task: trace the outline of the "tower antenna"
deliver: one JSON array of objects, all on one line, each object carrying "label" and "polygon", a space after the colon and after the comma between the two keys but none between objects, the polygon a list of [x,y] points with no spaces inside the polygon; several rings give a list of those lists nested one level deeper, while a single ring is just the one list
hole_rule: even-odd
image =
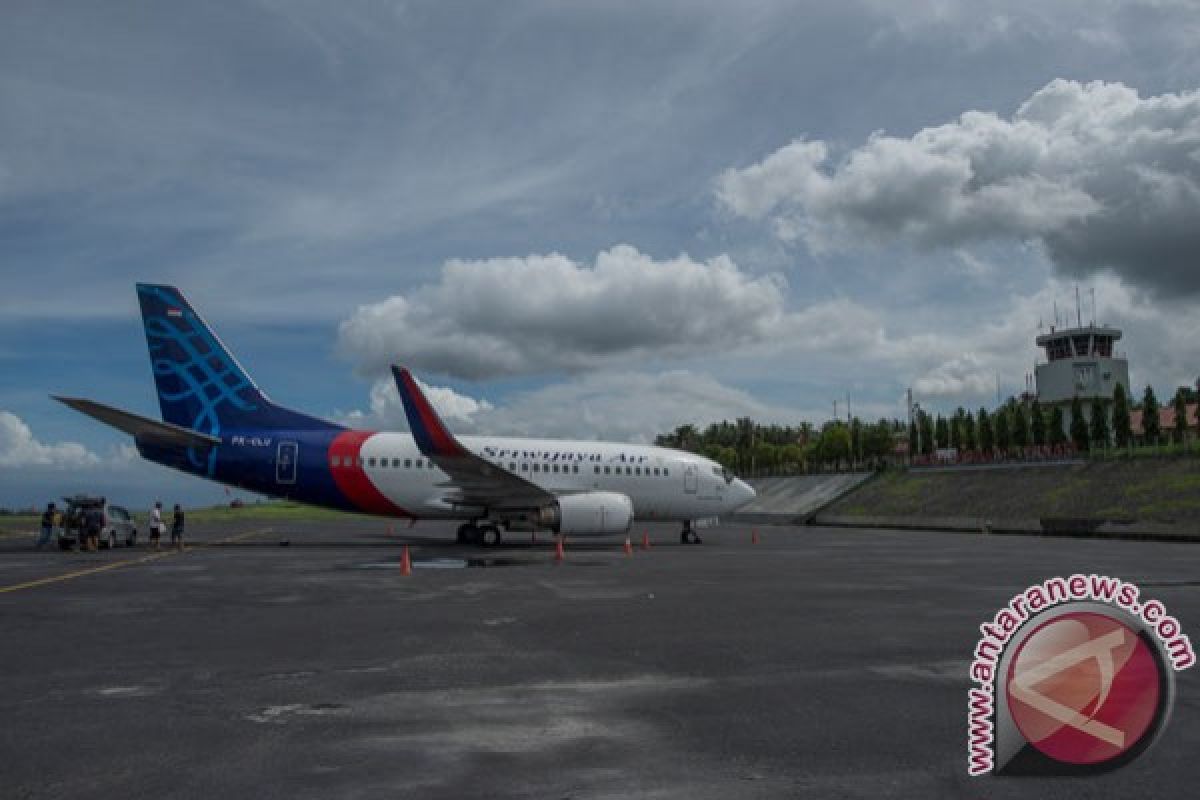
[{"label": "tower antenna", "polygon": [[1077,312],[1077,327],[1082,327],[1080,299],[1079,287],[1076,285],[1075,289]]}]

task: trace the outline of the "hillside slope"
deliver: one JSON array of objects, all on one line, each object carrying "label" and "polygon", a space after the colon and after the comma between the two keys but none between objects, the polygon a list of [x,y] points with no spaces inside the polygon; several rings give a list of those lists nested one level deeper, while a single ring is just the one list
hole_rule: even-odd
[{"label": "hillside slope", "polygon": [[829,506],[825,513],[838,516],[937,517],[984,517],[997,520],[1064,517],[1148,521],[1170,523],[1200,523],[1200,458],[1179,458],[1085,463],[1067,466],[948,471],[899,471],[883,474]]}]

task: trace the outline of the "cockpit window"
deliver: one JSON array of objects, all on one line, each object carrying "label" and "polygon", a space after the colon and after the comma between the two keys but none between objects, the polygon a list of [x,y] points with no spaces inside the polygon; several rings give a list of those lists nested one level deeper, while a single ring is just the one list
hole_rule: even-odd
[{"label": "cockpit window", "polygon": [[715,475],[724,479],[727,484],[732,482],[734,476],[731,471],[719,465],[714,465],[712,469]]}]

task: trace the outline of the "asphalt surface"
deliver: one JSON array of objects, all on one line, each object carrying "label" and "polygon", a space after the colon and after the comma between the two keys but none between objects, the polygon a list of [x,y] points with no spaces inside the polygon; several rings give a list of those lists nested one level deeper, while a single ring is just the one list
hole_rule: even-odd
[{"label": "asphalt surface", "polygon": [[[389,535],[385,522],[193,529],[188,552],[158,554],[142,549],[89,554],[33,553],[25,539],[0,539],[0,618],[3,647],[0,709],[0,794],[5,798],[297,798],[650,797],[659,798],[856,797],[1194,797],[1200,762],[1200,667],[1179,674],[1175,713],[1161,741],[1132,765],[1092,779],[970,778],[966,775],[966,669],[979,629],[1016,591],[1052,575],[1094,571],[1140,582],[1200,642],[1200,545],[765,527],[754,545],[748,527],[707,530],[704,546],[680,546],[673,528],[650,527],[653,548],[626,557],[617,542],[568,544],[565,563],[555,566],[550,547],[521,541],[490,552],[450,545],[451,527],[425,524]],[[411,541],[416,570],[407,578],[398,570],[401,540]],[[475,557],[493,560],[486,566],[457,567]]]}]

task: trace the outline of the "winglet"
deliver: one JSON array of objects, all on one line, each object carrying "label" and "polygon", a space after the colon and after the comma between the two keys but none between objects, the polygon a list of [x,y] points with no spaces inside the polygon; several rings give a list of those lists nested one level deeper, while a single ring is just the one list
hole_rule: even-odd
[{"label": "winglet", "polygon": [[447,429],[410,372],[405,368],[393,365],[392,370],[395,381],[404,406],[410,429],[421,452],[428,457],[451,457],[465,455],[467,451]]}]

